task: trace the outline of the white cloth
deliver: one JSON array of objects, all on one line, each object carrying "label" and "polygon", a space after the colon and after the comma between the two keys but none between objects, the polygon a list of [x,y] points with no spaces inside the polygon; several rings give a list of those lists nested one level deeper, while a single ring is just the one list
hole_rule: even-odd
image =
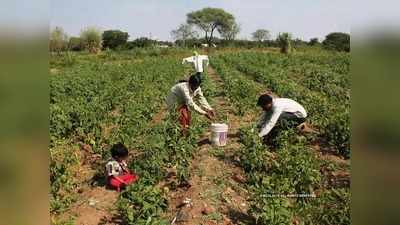
[{"label": "white cloth", "polygon": [[259,137],[262,137],[268,134],[276,124],[279,118],[282,114],[283,113],[290,113],[299,118],[305,118],[307,117],[307,113],[303,106],[300,105],[300,104],[293,100],[285,98],[274,98],[273,101],[272,112],[263,112],[257,124],[257,126],[260,130],[259,135]]},{"label": "white cloth", "polygon": [[[169,110],[173,110],[176,105],[180,106],[185,104],[199,113],[203,115],[207,113],[201,108],[202,107],[208,110],[212,110],[212,108],[208,103],[204,96],[200,87],[198,88],[193,92],[190,90],[189,83],[187,82],[182,82],[173,86],[166,100],[167,104]],[[194,101],[195,96],[196,97],[200,98],[199,99],[200,106],[197,105]]]},{"label": "white cloth", "polygon": [[112,159],[107,163],[105,167],[107,177],[108,176],[118,176],[123,174],[124,172],[124,167],[126,170],[127,166],[126,162],[122,161],[123,162],[119,162],[114,159]]},{"label": "white cloth", "polygon": [[203,62],[205,62],[205,67],[207,67],[209,62],[208,56],[206,55],[196,55],[198,56],[193,56],[186,58],[185,57],[182,61],[182,64],[189,63],[193,63],[194,67],[197,73],[198,72],[203,72],[204,70],[203,66]]}]

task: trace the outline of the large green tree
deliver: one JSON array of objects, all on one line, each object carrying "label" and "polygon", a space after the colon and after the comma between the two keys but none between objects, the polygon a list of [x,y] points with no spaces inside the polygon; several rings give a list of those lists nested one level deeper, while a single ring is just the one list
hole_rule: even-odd
[{"label": "large green tree", "polygon": [[349,52],[350,50],[350,35],[346,33],[334,32],[336,33],[331,33],[327,35],[325,40],[324,40],[322,44],[323,44],[324,48],[332,50],[343,51]]},{"label": "large green tree", "polygon": [[270,37],[270,32],[268,30],[264,29],[260,29],[256,30],[256,31],[252,33],[252,36],[253,40],[257,41],[261,41],[268,40]]},{"label": "large green tree", "polygon": [[211,46],[214,33],[214,31],[223,27],[231,27],[234,22],[235,24],[235,19],[233,15],[227,12],[222,9],[216,8],[205,8],[200,10],[192,12],[187,15],[187,23],[192,24],[196,26],[205,32],[205,39],[208,45]]},{"label": "large green tree", "polygon": [[115,49],[119,46],[125,45],[126,44],[129,37],[129,33],[118,30],[106,30],[108,31],[104,31],[102,36],[103,44],[103,48],[106,48]]}]

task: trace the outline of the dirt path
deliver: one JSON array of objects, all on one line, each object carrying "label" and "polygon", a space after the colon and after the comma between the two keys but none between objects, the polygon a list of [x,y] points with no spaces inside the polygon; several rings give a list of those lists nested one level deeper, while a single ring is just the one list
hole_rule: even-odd
[{"label": "dirt path", "polygon": [[[190,169],[191,179],[190,181],[191,187],[186,189],[180,189],[169,193],[169,207],[165,217],[177,224],[197,225],[200,224],[229,224],[252,223],[252,218],[248,216],[247,212],[248,208],[248,199],[249,195],[244,187],[244,171],[238,166],[237,166],[233,157],[233,152],[240,147],[237,133],[240,126],[248,121],[242,120],[234,115],[231,107],[226,100],[221,91],[215,99],[214,104],[219,117],[226,115],[229,121],[229,125],[228,144],[223,147],[212,147],[207,139],[211,135],[208,131],[199,142],[199,149],[192,162]],[[209,68],[208,73],[209,77],[215,82],[218,90],[223,90],[223,82],[215,73],[213,69]]]},{"label": "dirt path", "polygon": [[112,221],[115,220],[114,215],[116,214],[115,207],[115,203],[118,197],[118,193],[112,190],[108,190],[103,187],[85,187],[83,191],[79,196],[79,200],[71,208],[69,215],[74,217],[74,224],[79,225],[88,225],[111,224],[119,224],[118,221]]}]

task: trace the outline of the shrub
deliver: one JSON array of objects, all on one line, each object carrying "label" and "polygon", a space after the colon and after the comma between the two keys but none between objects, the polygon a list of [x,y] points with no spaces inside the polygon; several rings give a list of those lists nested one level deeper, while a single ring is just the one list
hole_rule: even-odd
[{"label": "shrub", "polygon": [[82,40],[78,37],[71,37],[69,40],[68,45],[68,49],[72,51],[81,51],[83,49],[81,41]]},{"label": "shrub", "polygon": [[80,37],[82,42],[81,42],[84,49],[89,51],[91,53],[97,53],[101,50],[102,44],[102,40],[101,33],[97,28],[93,27],[87,27],[81,31]]},{"label": "shrub", "polygon": [[118,208],[120,212],[122,212],[123,219],[125,224],[168,224],[167,221],[160,220],[159,216],[163,210],[167,209],[167,202],[165,198],[164,198],[160,189],[151,185],[146,184],[144,179],[140,179],[136,184],[128,187],[127,190],[122,193],[121,199],[118,203]]},{"label": "shrub", "polygon": [[286,54],[290,53],[292,49],[291,42],[291,34],[284,32],[286,33],[280,33],[278,36],[277,41],[281,50],[281,53],[285,53]]},{"label": "shrub", "polygon": [[123,32],[119,30],[107,30],[106,32],[105,30],[102,36],[103,44],[103,48],[106,48],[115,49],[120,46],[122,46],[126,44],[129,36],[127,32]]},{"label": "shrub", "polygon": [[141,48],[149,47],[153,47],[157,42],[157,41],[144,37],[139,37],[141,38],[138,38],[133,41],[127,42],[125,46],[126,49]]},{"label": "shrub", "polygon": [[317,45],[318,43],[319,45],[319,41],[318,38],[312,38],[312,40],[311,38],[308,44],[308,45],[313,46]]},{"label": "shrub", "polygon": [[51,32],[50,36],[49,47],[50,51],[55,52],[60,52],[66,50],[68,46],[68,39],[67,35],[61,27],[55,27]]},{"label": "shrub", "polygon": [[322,44],[325,49],[340,51],[344,51],[349,52],[350,50],[350,36],[349,34],[336,32],[337,33],[332,33],[328,34]]}]

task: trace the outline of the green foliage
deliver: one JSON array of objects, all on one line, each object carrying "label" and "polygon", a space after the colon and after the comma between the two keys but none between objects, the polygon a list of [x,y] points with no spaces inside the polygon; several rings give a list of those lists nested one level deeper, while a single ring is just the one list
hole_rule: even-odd
[{"label": "green foliage", "polygon": [[319,41],[319,39],[317,38],[314,38],[310,39],[310,40],[308,44],[311,46],[314,46],[318,44],[320,44]]},{"label": "green foliage", "polygon": [[122,46],[126,44],[129,37],[128,33],[118,30],[107,30],[103,32],[102,36],[103,44],[103,48],[106,48],[115,49],[120,46]]},{"label": "green foliage", "polygon": [[195,126],[190,128],[190,135],[185,138],[182,137],[180,128],[177,121],[178,119],[176,112],[170,112],[166,117],[162,123],[145,131],[144,143],[137,147],[142,149],[143,154],[132,162],[129,166],[133,170],[140,176],[140,183],[135,184],[122,194],[119,203],[119,211],[128,224],[140,224],[144,223],[155,224],[163,224],[167,221],[160,219],[160,214],[166,207],[165,199],[159,189],[153,187],[166,175],[165,168],[170,167],[176,167],[178,182],[188,181],[190,175],[189,172],[190,161],[197,146],[197,140],[199,136],[204,130],[206,123],[202,122],[195,116],[194,121]]},{"label": "green foliage", "polygon": [[205,39],[210,47],[213,39],[213,34],[216,29],[223,29],[228,27],[232,27],[235,22],[235,19],[233,15],[227,12],[222,9],[215,8],[211,8],[207,7],[197,11],[192,12],[187,14],[187,23],[190,24],[196,25],[197,27],[205,32]]},{"label": "green foliage", "polygon": [[257,97],[258,91],[259,91],[257,87],[253,85],[245,79],[236,71],[232,71],[229,66],[225,65],[221,59],[217,58],[212,58],[211,61],[212,65],[221,76],[224,81],[225,93],[228,98],[235,106],[235,113],[240,116],[242,116],[246,113],[254,109],[254,105],[248,103],[254,101]]},{"label": "green foliage", "polygon": [[340,154],[347,158],[350,158],[350,144],[349,146],[350,140],[350,126],[349,128],[350,120],[350,114],[348,110],[349,109],[343,109],[343,112],[336,114],[332,115],[330,119],[330,123],[326,125],[326,131],[323,133],[325,134],[332,145],[337,146],[338,150]]},{"label": "green foliage", "polygon": [[167,209],[167,202],[160,189],[153,186],[145,183],[147,181],[144,179],[139,179],[139,181],[134,185],[129,186],[121,195],[120,199],[118,202],[118,209],[123,217],[124,224],[146,225],[150,224],[155,225],[168,224],[168,221],[161,220],[159,216],[163,210]]},{"label": "green foliage", "polygon": [[[52,139],[67,138],[77,135],[90,135],[94,136],[96,141],[101,140],[102,124],[107,123],[116,123],[120,126],[118,132],[113,136],[119,136],[120,134],[131,135],[137,134],[141,129],[146,126],[145,122],[151,119],[154,113],[163,102],[162,98],[166,93],[171,85],[178,79],[179,74],[183,74],[183,70],[177,62],[173,59],[149,59],[144,62],[139,64],[127,63],[123,65],[104,64],[100,61],[97,63],[81,63],[75,66],[65,69],[62,76],[53,76],[50,80],[50,131]],[[151,106],[143,107],[136,107],[139,105],[147,105],[148,102],[158,103]],[[115,116],[110,113],[115,110],[122,114],[122,116]],[[167,76],[161,76],[161,74],[170,74]],[[135,104],[129,103],[135,100]]]},{"label": "green foliage", "polygon": [[345,33],[335,32],[336,33],[331,33],[327,35],[325,39],[322,43],[324,48],[331,50],[342,51],[349,52],[350,50],[350,35]]},{"label": "green foliage", "polygon": [[155,46],[156,43],[158,43],[154,40],[145,37],[142,37],[138,38],[133,41],[127,42],[127,43],[125,47],[126,49],[141,48],[147,48]]},{"label": "green foliage", "polygon": [[[106,161],[108,156],[109,145],[120,141],[131,147],[140,142],[140,136],[148,132],[148,124],[152,117],[164,102],[164,96],[168,93],[169,89],[183,73],[183,69],[176,58],[155,59],[145,56],[140,62],[130,61],[123,64],[109,62],[108,57],[113,57],[117,59],[124,59],[128,56],[119,53],[113,56],[102,55],[96,56],[85,54],[66,53],[62,55],[52,57],[50,66],[59,69],[59,74],[50,77],[50,152],[58,157],[51,157],[50,165],[51,177],[51,212],[55,213],[65,210],[74,200],[73,190],[76,185],[72,168],[76,159],[76,153],[71,150],[76,148],[77,142],[82,142],[91,146],[94,152],[103,156]],[[150,160],[146,163],[153,163],[150,171],[154,177],[164,164],[159,164],[155,161]],[[60,140],[68,140],[68,147],[60,146]],[[104,130],[112,125],[116,127],[107,132]],[[56,153],[60,147],[65,148],[61,153]],[[70,63],[68,57],[71,57],[74,63]],[[159,130],[161,138],[164,131]],[[130,55],[128,59],[135,60]]]},{"label": "green foliage", "polygon": [[284,32],[286,33],[280,33],[278,36],[277,40],[279,47],[280,45],[281,53],[289,54],[292,50],[292,43],[291,45],[292,39],[292,35],[288,33]]},{"label": "green foliage", "polygon": [[[266,147],[262,144],[261,140],[256,133],[253,132],[249,129],[240,129],[240,140],[243,145],[247,147],[241,148],[238,154],[240,158],[241,165],[246,172],[250,173],[254,171],[262,171],[266,172],[268,168],[268,160],[271,155],[266,151]],[[256,179],[255,176],[252,177]]]},{"label": "green foliage", "polygon": [[269,198],[262,194],[256,192],[256,198],[252,201],[254,202],[249,211],[253,214],[256,220],[256,224],[263,225],[272,225],[291,224],[291,219],[292,215],[289,209],[289,202],[287,199],[277,198]]},{"label": "green foliage", "polygon": [[[51,213],[55,214],[64,211],[74,200],[73,193],[76,187],[73,168],[79,164],[78,155],[74,150],[78,141],[89,145],[106,160],[109,156],[109,145],[118,142],[124,142],[135,153],[128,166],[140,176],[139,182],[130,186],[121,194],[117,204],[119,213],[126,224],[169,224],[161,216],[167,205],[165,194],[155,185],[166,176],[167,168],[176,168],[179,183],[190,179],[190,162],[196,150],[199,136],[209,124],[195,113],[189,137],[182,138],[176,112],[168,112],[160,124],[151,125],[151,120],[160,109],[171,86],[184,75],[184,68],[180,63],[182,53],[188,54],[186,49],[136,49],[120,52],[106,51],[98,55],[76,54],[53,56],[50,63],[51,67],[59,69],[57,76],[50,76],[50,91]],[[321,135],[343,154],[350,153],[349,142],[349,56],[341,53],[327,52],[317,52],[286,55],[270,53],[244,52],[240,53],[225,53],[211,57],[211,63],[224,81],[223,93],[235,106],[237,116],[255,111],[255,101],[262,90],[251,79],[259,82],[279,95],[297,100],[309,111],[309,121],[321,131]],[[250,213],[257,219],[257,224],[291,224],[294,217],[300,217],[303,224],[349,224],[349,190],[321,187],[320,161],[314,155],[307,142],[309,137],[300,135],[283,122],[272,146],[263,145],[259,137],[248,128],[240,129],[241,148],[236,153],[248,179],[247,186],[251,193]],[[276,194],[313,193],[317,191],[321,193],[318,198],[282,197],[267,197]],[[203,91],[208,97],[217,95],[216,86],[205,76]],[[115,127],[106,131],[111,125]]]},{"label": "green foliage", "polygon": [[76,63],[78,62],[78,58],[76,54],[74,52],[68,51],[64,51],[66,52],[63,52],[50,58],[50,63],[52,67],[59,67],[57,68],[64,67],[68,67],[72,66]]},{"label": "green foliage", "polygon": [[[277,125],[277,134],[270,145],[264,145],[256,133],[252,132],[251,128],[244,128],[240,130],[240,141],[242,146],[236,154],[239,159],[240,164],[246,172],[248,189],[252,191],[249,211],[256,220],[256,224],[292,224],[297,217],[301,224],[350,224],[349,201],[349,188],[338,189],[323,186],[322,177],[320,172],[321,162],[308,142],[313,136],[303,136],[297,133],[290,123],[280,121]],[[251,92],[253,80],[261,83],[280,96],[292,98],[304,105],[309,113],[309,122],[320,129],[321,136],[329,141],[341,154],[346,155],[350,154],[349,141],[350,134],[349,113],[349,56],[345,54],[334,54],[330,52],[313,51],[288,55],[269,53],[246,52],[236,53],[225,53],[212,57],[211,63],[221,76],[226,84],[225,93],[238,110],[237,114],[241,113],[241,109],[248,112],[255,108],[256,96]],[[302,194],[313,195],[317,192],[321,193],[316,197],[303,198],[294,194]],[[250,92],[246,97],[241,93]]]},{"label": "green foliage", "polygon": [[253,40],[257,41],[261,41],[259,42],[266,40],[270,38],[270,32],[268,30],[264,29],[260,29],[256,30],[256,31],[252,33],[252,36]]},{"label": "green foliage", "polygon": [[193,29],[192,25],[186,24],[180,24],[178,28],[174,30],[171,31],[171,35],[173,38],[173,39],[177,41],[178,39],[180,42],[181,46],[185,46],[186,44],[185,42],[189,39],[197,38],[198,36],[197,32],[194,30]]},{"label": "green foliage", "polygon": [[[248,129],[242,129],[240,139],[243,146],[238,153],[240,158],[240,162],[245,171],[248,175],[249,183],[254,191],[254,199],[252,199],[250,211],[257,221],[257,224],[289,224],[294,214],[292,204],[289,204],[289,198],[278,195],[287,195],[301,193],[313,193],[315,188],[319,187],[320,180],[319,167],[318,162],[313,154],[296,135],[291,129],[284,129],[277,138],[281,144],[276,153],[269,152],[267,147],[262,144],[259,137]],[[298,197],[297,201],[304,201]]]},{"label": "green foliage", "polygon": [[69,40],[68,45],[68,49],[71,51],[81,51],[83,48],[81,41],[82,40],[78,37],[71,37]]},{"label": "green foliage", "polygon": [[[349,55],[345,54],[335,54],[327,52],[320,52],[300,53],[282,57],[280,54],[247,52],[249,53],[238,53],[223,54],[212,60],[211,62],[215,68],[226,68],[218,71],[221,75],[226,76],[232,74],[235,78],[246,75],[258,82],[265,84],[272,91],[282,97],[292,98],[302,104],[308,112],[309,122],[319,128],[322,137],[327,139],[337,151],[348,157],[350,153],[350,125],[349,114],[350,100]],[[242,108],[251,107],[255,107],[248,103],[257,101],[255,96],[251,99],[245,99],[237,98],[233,102],[238,105],[243,104]]]},{"label": "green foliage", "polygon": [[76,180],[74,179],[73,168],[79,164],[79,160],[77,157],[75,152],[66,150],[63,145],[59,147],[50,149],[50,213],[59,213],[65,210],[75,199],[71,193],[76,187]]},{"label": "green foliage", "polygon": [[65,31],[60,27],[56,27],[51,31],[50,35],[49,46],[50,51],[55,52],[59,52],[64,51],[67,49],[68,45],[68,37]]},{"label": "green foliage", "polygon": [[87,27],[82,30],[80,34],[80,37],[82,45],[83,48],[91,53],[97,53],[101,50],[102,44],[102,38],[100,30],[94,27]]},{"label": "green foliage", "polygon": [[235,39],[235,37],[239,34],[241,29],[240,25],[235,22],[234,23],[228,24],[227,24],[223,26],[218,27],[218,31],[222,38],[223,38],[227,41],[231,41]]},{"label": "green foliage", "polygon": [[351,224],[350,215],[350,192],[346,189],[333,189],[323,193],[316,201],[312,203],[313,209],[316,213],[312,213],[313,216],[311,221],[315,224],[321,224],[326,225],[334,223],[337,224]]},{"label": "green foliage", "polygon": [[[106,51],[98,55],[93,55],[81,53],[72,55],[79,62],[66,66],[64,57],[58,56],[51,59],[51,66],[59,69],[59,74],[50,78],[50,126],[51,148],[58,149],[60,140],[68,140],[72,145],[82,142],[88,145],[106,161],[109,157],[109,146],[117,142],[123,142],[130,149],[134,149],[139,153],[128,166],[140,176],[139,183],[131,186],[122,195],[118,202],[120,215],[130,224],[165,224],[159,215],[165,207],[165,199],[160,191],[153,186],[166,176],[166,168],[176,168],[179,183],[190,179],[189,167],[191,159],[196,149],[198,136],[208,127],[208,123],[199,119],[198,115],[193,115],[193,125],[187,138],[182,137],[177,115],[175,111],[167,113],[163,121],[155,125],[151,125],[151,120],[156,113],[161,110],[169,90],[184,74],[184,68],[180,63],[181,58],[174,56],[179,50],[168,50],[164,53],[156,50],[141,49],[142,52],[130,51],[117,53],[110,51]],[[52,213],[57,213],[67,208],[74,200],[72,191],[76,184],[73,179],[74,173],[70,170],[71,164],[59,158],[52,157],[51,161],[52,181]],[[214,87],[206,77],[204,91],[206,95],[215,94]],[[67,155],[64,160],[71,160],[72,155]],[[160,56],[155,59],[152,55]],[[107,131],[108,127],[114,127]],[[60,185],[64,182],[65,186]]]}]

